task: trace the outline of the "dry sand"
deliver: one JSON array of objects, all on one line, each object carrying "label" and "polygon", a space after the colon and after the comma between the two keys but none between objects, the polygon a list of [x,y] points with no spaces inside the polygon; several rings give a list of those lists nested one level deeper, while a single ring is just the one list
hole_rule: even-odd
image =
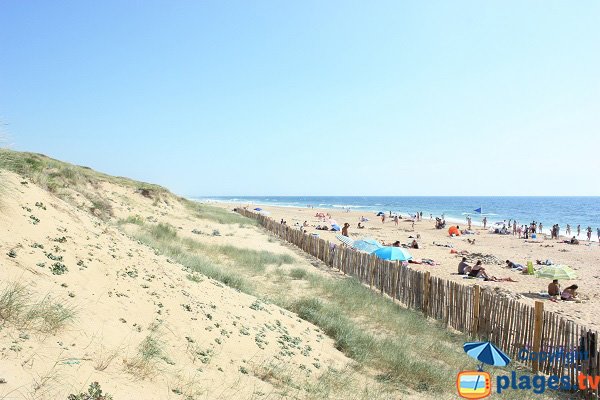
[{"label": "dry sand", "polygon": [[[87,211],[86,200],[75,191],[71,194],[81,207],[65,202],[14,174],[0,171],[6,184],[0,197],[0,291],[15,282],[26,286],[30,303],[47,296],[59,304],[76,308],[76,319],[55,332],[40,333],[23,322],[5,323],[0,329],[0,377],[7,382],[0,384],[0,399],[66,399],[68,394],[87,390],[90,382],[99,381],[103,389],[118,399],[213,399],[279,398],[281,392],[268,378],[273,367],[293,371],[299,382],[305,380],[316,383],[321,373],[315,364],[343,369],[352,364],[317,327],[278,307],[267,304],[206,277],[200,277],[200,282],[191,281],[183,268],[129,237],[113,224],[104,222]],[[88,188],[110,194],[115,220],[137,214],[147,220],[168,222],[176,226],[186,225],[185,231],[190,232],[194,223],[179,202],[146,198],[128,187],[103,182],[100,187]],[[270,243],[260,229],[232,227],[221,236],[205,239],[213,243],[234,243],[293,253],[278,243]],[[140,362],[138,347],[147,337],[162,348],[162,353],[148,363]],[[69,270],[56,276],[50,267],[57,262],[63,263]],[[202,227],[208,231],[224,227],[206,222]],[[62,257],[62,261],[50,260],[51,253],[53,258]]]},{"label": "dry sand", "polygon": [[[550,259],[553,263],[569,265],[578,273],[578,279],[559,282],[563,288],[578,283],[581,302],[568,302],[560,301],[556,303],[543,299],[545,309],[554,311],[582,324],[598,329],[600,325],[600,247],[598,242],[583,242],[579,245],[572,245],[545,238],[530,242],[508,235],[493,234],[479,227],[473,227],[477,234],[457,237],[449,237],[447,229],[437,230],[433,221],[426,219],[415,223],[413,231],[411,220],[402,219],[397,227],[389,217],[384,224],[379,217],[354,211],[349,212],[329,209],[261,206],[265,211],[270,212],[270,217],[278,221],[283,219],[290,225],[301,224],[306,220],[309,224],[308,233],[318,233],[320,237],[336,243],[340,243],[334,236],[340,232],[315,230],[315,226],[324,224],[314,215],[318,212],[329,213],[341,226],[347,221],[350,225],[350,237],[354,239],[362,237],[370,237],[388,243],[398,240],[406,245],[419,235],[419,249],[409,249],[415,259],[429,258],[435,260],[438,265],[433,266],[410,264],[411,269],[429,271],[434,275],[469,285],[477,283],[485,287],[492,287],[510,297],[517,298],[526,303],[531,304],[540,299],[537,293],[546,291],[549,281],[515,272],[505,267],[506,259],[525,265],[527,261],[544,260]],[[434,245],[434,243],[448,244],[458,251],[465,250],[472,253],[473,259],[482,259],[486,271],[491,275],[504,278],[512,278],[518,282],[487,282],[464,279],[456,274],[461,255],[451,254],[451,249]],[[255,207],[237,203],[214,203],[219,206],[230,208],[242,206]],[[370,218],[363,229],[356,229],[361,215]],[[478,257],[476,253],[492,256],[498,262],[491,262],[491,258]],[[475,244],[469,244],[466,239],[475,239]],[[460,228],[466,228],[466,224]]]}]

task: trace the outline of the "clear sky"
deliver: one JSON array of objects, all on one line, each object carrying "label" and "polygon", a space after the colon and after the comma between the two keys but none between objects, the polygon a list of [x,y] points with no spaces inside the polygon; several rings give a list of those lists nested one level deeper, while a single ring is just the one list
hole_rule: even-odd
[{"label": "clear sky", "polygon": [[1,0],[0,5],[0,121],[13,149],[37,152],[112,174],[160,183],[183,195],[600,195],[600,1],[588,1],[270,1],[39,1]]}]

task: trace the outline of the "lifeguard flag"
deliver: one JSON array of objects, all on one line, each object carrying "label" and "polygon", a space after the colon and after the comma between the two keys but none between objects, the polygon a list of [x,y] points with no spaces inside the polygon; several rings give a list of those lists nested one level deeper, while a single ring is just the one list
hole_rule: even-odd
[{"label": "lifeguard flag", "polygon": [[480,208],[478,208],[474,210],[476,213],[480,213],[481,215],[482,210],[481,206]]}]

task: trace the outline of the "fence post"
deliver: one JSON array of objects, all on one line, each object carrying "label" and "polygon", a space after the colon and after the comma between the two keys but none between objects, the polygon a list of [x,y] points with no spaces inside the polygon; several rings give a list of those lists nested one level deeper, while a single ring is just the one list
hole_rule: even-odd
[{"label": "fence post", "polygon": [[479,326],[480,301],[481,289],[479,285],[473,285],[473,305],[472,328],[472,336],[477,337]]},{"label": "fence post", "polygon": [[429,307],[431,281],[430,280],[430,273],[431,272],[427,271],[424,274],[423,283],[423,287],[422,310],[425,317],[427,317],[429,313],[428,311]]},{"label": "fence post", "polygon": [[394,303],[396,299],[397,298],[398,280],[399,269],[400,267],[399,261],[396,261],[394,268],[392,287],[392,299]]},{"label": "fence post", "polygon": [[[536,301],[535,304],[534,324],[533,347],[533,351],[535,354],[539,354],[541,347],[542,335],[543,325],[543,321],[544,303],[541,301]],[[533,365],[533,373],[537,374],[539,370],[539,362],[534,360]]]}]

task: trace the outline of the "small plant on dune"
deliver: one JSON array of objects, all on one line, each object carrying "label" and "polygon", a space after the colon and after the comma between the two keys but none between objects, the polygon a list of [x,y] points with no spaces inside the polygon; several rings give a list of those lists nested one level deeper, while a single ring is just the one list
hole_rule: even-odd
[{"label": "small plant on dune", "polygon": [[27,302],[28,294],[25,287],[16,283],[9,283],[0,293],[0,318],[3,323],[16,320],[23,312],[27,306]]},{"label": "small plant on dune", "polygon": [[28,312],[23,315],[21,324],[24,328],[34,330],[43,333],[54,333],[58,331],[75,318],[75,312],[72,307],[53,300],[49,295],[41,300],[30,305]]},{"label": "small plant on dune", "polygon": [[108,393],[104,394],[98,382],[94,382],[90,384],[87,392],[82,392],[78,394],[70,394],[66,400],[111,400],[114,398]]},{"label": "small plant on dune", "polygon": [[138,351],[135,357],[126,363],[127,368],[130,373],[143,379],[153,375],[159,361],[165,358],[166,356],[163,350],[163,344],[157,338],[152,335],[147,335],[138,346]]},{"label": "small plant on dune", "polygon": [[68,268],[63,263],[59,262],[55,262],[50,268],[51,271],[53,275],[61,275],[67,272],[68,270]]},{"label": "small plant on dune", "polygon": [[131,215],[124,219],[119,220],[118,224],[127,224],[144,225],[144,222],[142,217],[136,214],[137,215]]},{"label": "small plant on dune", "polygon": [[95,215],[103,219],[107,219],[113,215],[113,211],[112,206],[109,201],[105,199],[98,196],[93,196],[89,199],[92,204],[90,211]]}]

